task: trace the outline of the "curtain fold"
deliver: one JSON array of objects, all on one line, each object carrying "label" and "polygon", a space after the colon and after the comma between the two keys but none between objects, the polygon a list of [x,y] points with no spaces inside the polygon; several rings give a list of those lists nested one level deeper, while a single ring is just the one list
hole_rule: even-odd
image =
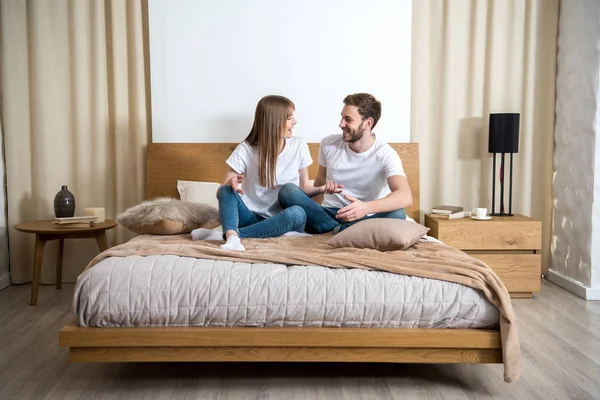
[{"label": "curtain fold", "polygon": [[[474,207],[486,207],[491,211],[492,155],[487,152],[489,113],[516,112],[521,114],[519,153],[514,155],[513,213],[521,213],[543,221],[542,263],[544,272],[548,269],[552,226],[552,171],[556,62],[556,48],[559,0],[419,0],[413,2],[413,20],[411,141],[420,143],[421,208],[425,213],[441,203],[461,205],[468,210]],[[500,203],[498,171],[496,175],[496,208]],[[505,204],[508,204],[508,193],[505,187]]]},{"label": "curtain fold", "polygon": [[[2,124],[2,114],[0,109],[0,182],[2,182],[2,186],[0,192],[0,291],[10,285],[9,264],[8,230],[7,229],[6,203],[5,182],[5,163]],[[2,92],[0,86],[0,105]]]},{"label": "curtain fold", "polygon": [[[31,281],[34,236],[11,229],[18,222],[53,218],[53,198],[62,185],[67,185],[76,197],[76,215],[83,215],[84,207],[105,207],[107,218],[114,218],[125,209],[144,199],[144,155],[149,136],[147,123],[146,76],[142,15],[144,0],[113,1],[43,0],[35,1],[7,0],[0,2],[2,49],[1,71],[6,158],[8,218],[12,283]],[[65,244],[63,278],[64,282],[74,282],[84,266],[99,251],[94,240],[66,240]],[[53,283],[58,244],[50,241],[46,246],[41,283]],[[133,236],[123,228],[119,227],[108,232],[110,245],[121,243]]]}]

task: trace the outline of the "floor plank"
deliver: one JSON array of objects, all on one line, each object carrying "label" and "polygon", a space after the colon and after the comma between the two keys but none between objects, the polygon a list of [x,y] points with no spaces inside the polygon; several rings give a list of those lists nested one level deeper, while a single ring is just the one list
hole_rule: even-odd
[{"label": "floor plank", "polygon": [[71,299],[74,285],[63,285],[62,291],[50,286],[41,286],[36,308],[28,305],[30,285],[11,286],[0,292],[0,399],[42,398],[51,399],[323,399],[600,399],[600,302],[587,302],[546,281],[533,299],[514,299],[522,350],[521,379],[513,384],[503,383],[503,365],[356,364],[330,363],[237,363],[69,364],[66,349],[59,348],[57,334],[61,327],[72,319]]}]

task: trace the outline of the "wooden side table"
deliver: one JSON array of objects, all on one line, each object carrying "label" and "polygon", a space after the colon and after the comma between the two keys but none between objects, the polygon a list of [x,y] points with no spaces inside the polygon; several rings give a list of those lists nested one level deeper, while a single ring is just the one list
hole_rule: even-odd
[{"label": "wooden side table", "polygon": [[541,254],[542,222],[522,215],[516,214],[511,217],[502,217],[494,216],[491,220],[479,221],[470,218],[448,219],[442,219],[425,215],[425,225],[430,228],[429,235],[434,237],[449,245],[457,248],[484,262],[491,267],[503,282],[512,297],[532,297],[532,293],[541,291]]},{"label": "wooden side table", "polygon": [[63,251],[65,239],[74,239],[91,238],[95,239],[101,251],[108,249],[106,234],[106,230],[113,228],[117,225],[116,221],[110,220],[87,227],[73,227],[63,226],[57,227],[52,220],[36,221],[26,222],[15,225],[16,230],[23,232],[36,234],[35,243],[35,251],[33,269],[33,278],[30,305],[36,306],[40,278],[44,247],[47,241],[59,240],[59,251],[56,270],[56,288],[61,289]]}]

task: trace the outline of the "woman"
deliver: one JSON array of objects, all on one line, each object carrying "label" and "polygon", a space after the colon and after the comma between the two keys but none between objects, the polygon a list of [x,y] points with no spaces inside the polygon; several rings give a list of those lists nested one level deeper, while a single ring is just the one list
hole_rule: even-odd
[{"label": "woman", "polygon": [[[313,163],[307,144],[299,139],[292,137],[293,126],[297,123],[294,114],[295,106],[290,100],[282,96],[271,95],[263,98],[257,104],[252,130],[244,141],[239,144],[227,160],[228,168],[217,193],[220,217],[226,243],[219,247],[229,250],[245,250],[239,238],[266,238],[280,236],[289,232],[303,233],[307,216],[301,207],[295,205],[283,211],[277,199],[279,190],[285,183],[293,183],[305,189],[308,195],[313,196],[324,192],[326,185],[321,188],[313,188],[309,181],[307,167]],[[221,239],[219,232],[201,228],[192,232],[192,238],[197,239],[216,240]]]}]

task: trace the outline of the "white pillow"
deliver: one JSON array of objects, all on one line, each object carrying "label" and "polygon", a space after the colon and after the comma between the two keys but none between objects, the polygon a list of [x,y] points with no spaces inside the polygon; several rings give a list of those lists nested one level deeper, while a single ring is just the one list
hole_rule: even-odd
[{"label": "white pillow", "polygon": [[177,188],[181,200],[187,202],[207,204],[218,209],[218,200],[216,196],[217,190],[221,184],[213,182],[205,182],[189,181],[177,180]]}]

